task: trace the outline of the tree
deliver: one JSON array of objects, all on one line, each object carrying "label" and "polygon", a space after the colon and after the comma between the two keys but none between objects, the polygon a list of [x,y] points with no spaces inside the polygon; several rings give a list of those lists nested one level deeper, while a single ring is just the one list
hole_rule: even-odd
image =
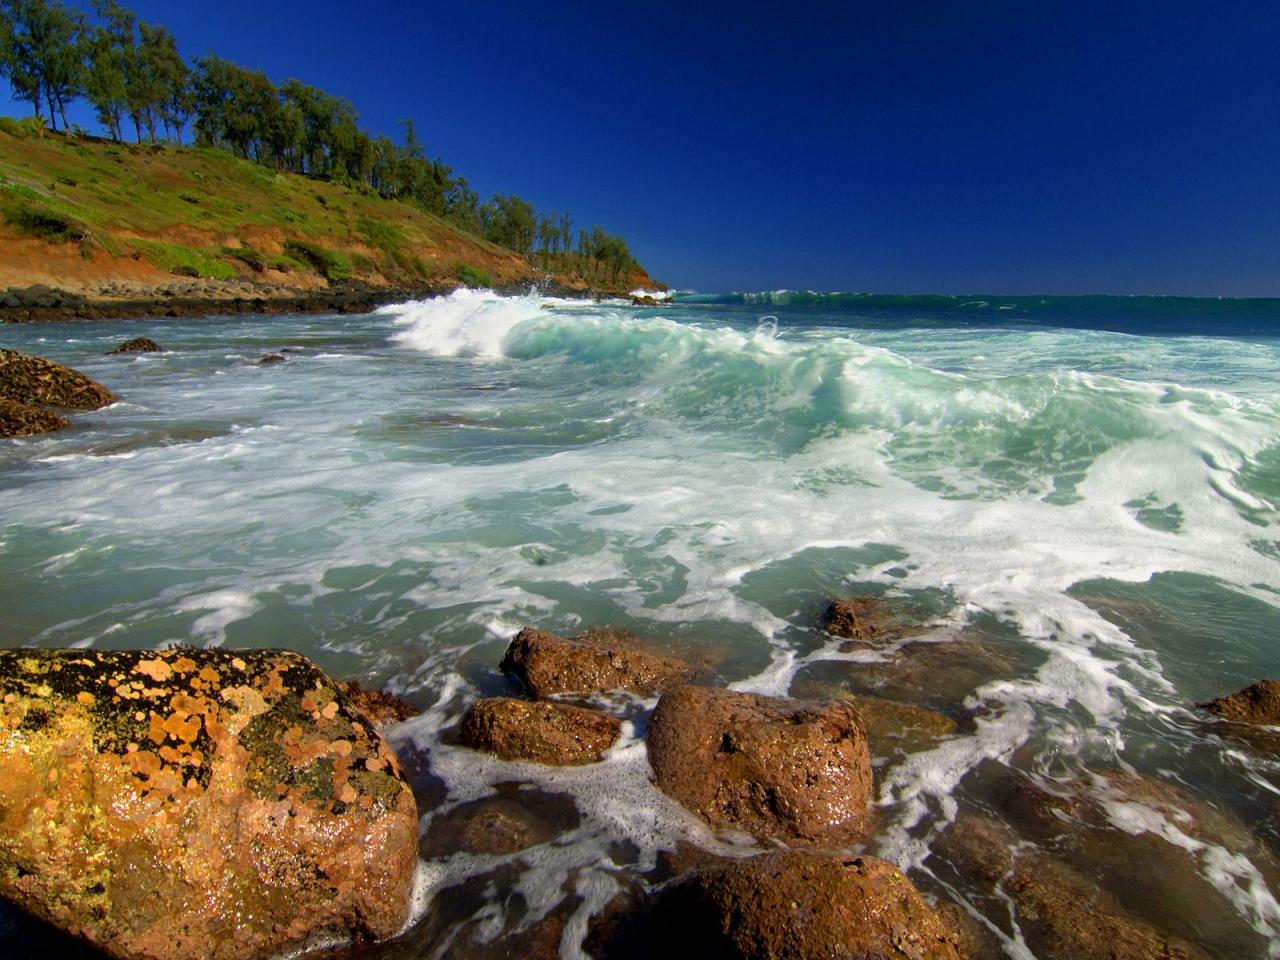
[{"label": "tree", "polygon": [[135,56],[135,17],[113,0],[95,0],[94,9],[103,23],[89,32],[87,40],[88,61],[85,88],[85,96],[96,111],[98,120],[116,142],[123,139],[121,125],[129,106],[127,82],[131,58]]},{"label": "tree", "polygon": [[0,8],[4,15],[5,69],[15,97],[32,103],[37,117],[41,114],[42,100],[46,103],[51,127],[57,130],[57,118],[61,117],[64,129],[69,126],[66,117],[66,105],[82,92],[85,80],[86,24],[83,13],[46,0],[4,0]]}]

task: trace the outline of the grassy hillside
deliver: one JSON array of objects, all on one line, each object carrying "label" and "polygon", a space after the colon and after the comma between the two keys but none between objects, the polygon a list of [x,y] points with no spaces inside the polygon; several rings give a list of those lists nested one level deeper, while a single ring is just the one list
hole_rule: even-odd
[{"label": "grassy hillside", "polygon": [[[278,172],[212,149],[129,145],[54,136],[15,135],[0,128],[0,288],[38,283],[90,292],[104,281],[162,284],[175,275],[219,279],[247,278],[302,289],[317,289],[348,282],[371,286],[513,283],[537,278],[525,259],[406,203],[381,198],[371,191]],[[628,284],[648,282],[642,273],[625,279]]]}]

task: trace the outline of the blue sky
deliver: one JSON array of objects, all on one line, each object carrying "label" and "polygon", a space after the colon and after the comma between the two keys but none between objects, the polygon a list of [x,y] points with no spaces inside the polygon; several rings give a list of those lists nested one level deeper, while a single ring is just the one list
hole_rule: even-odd
[{"label": "blue sky", "polygon": [[543,209],[569,209],[580,226],[597,223],[625,235],[650,272],[675,286],[705,290],[797,288],[886,292],[1143,293],[1280,296],[1280,8],[1273,3],[903,2],[829,4],[488,2],[418,3],[270,0],[185,3],[137,0],[127,4],[144,19],[169,25],[188,57],[213,51],[281,79],[297,77],[354,101],[367,128],[396,132],[400,118],[413,117],[430,153],[445,158],[482,193],[516,192]]}]

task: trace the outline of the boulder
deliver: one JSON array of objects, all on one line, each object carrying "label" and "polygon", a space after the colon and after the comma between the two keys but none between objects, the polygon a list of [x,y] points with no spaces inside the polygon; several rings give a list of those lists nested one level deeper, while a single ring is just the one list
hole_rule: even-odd
[{"label": "boulder", "polygon": [[885,960],[894,956],[912,960],[959,960],[956,935],[897,867],[874,857],[800,851],[781,851],[699,868],[666,889],[655,907],[653,925],[666,955],[714,960],[831,960]]},{"label": "boulder", "polygon": [[0,397],[28,404],[73,409],[94,410],[115,402],[116,398],[109,390],[79,372],[45,359],[0,347]]},{"label": "boulder", "polygon": [[137,337],[125,341],[110,352],[110,354],[146,353],[153,352],[161,352],[162,348],[154,341],[145,337]]},{"label": "boulder", "polygon": [[589,632],[571,640],[546,631],[525,627],[511,641],[500,668],[517,678],[538,698],[560,693],[587,693],[623,689],[649,696],[676,682],[689,678],[689,669],[683,661],[641,649],[634,638],[622,631],[604,630]]},{"label": "boulder", "polygon": [[275,353],[262,356],[257,362],[260,365],[271,365],[286,362],[287,358],[283,355],[278,353]]},{"label": "boulder", "polygon": [[384,691],[364,687],[356,681],[336,681],[336,687],[380,730],[418,715],[420,711],[410,703]]},{"label": "boulder", "polygon": [[1280,680],[1263,680],[1235,693],[1200,704],[1202,708],[1214,713],[1228,721],[1256,725],[1280,725]]},{"label": "boulder", "polygon": [[764,837],[796,842],[839,841],[859,837],[866,829],[872,789],[870,758],[863,720],[849,701],[814,703],[682,684],[661,696],[647,732],[649,756],[659,788],[717,828],[733,828]]},{"label": "boulder", "polygon": [[505,760],[523,760],[555,766],[588,764],[601,760],[605,751],[614,744],[620,735],[621,721],[600,711],[554,702],[534,702],[500,697],[479,700],[472,705],[464,716],[459,731],[461,742],[471,748],[495,754]]},{"label": "boulder", "polygon": [[0,437],[18,437],[36,435],[60,430],[70,425],[70,421],[52,411],[12,400],[0,398]]},{"label": "boulder", "polygon": [[161,651],[0,650],[0,892],[37,916],[119,958],[237,960],[292,950],[317,937],[388,938],[406,921],[416,865],[417,817],[413,797],[388,746],[317,666],[290,651],[180,649]]},{"label": "boulder", "polygon": [[854,643],[842,645],[841,649],[888,643],[909,633],[918,633],[919,629],[903,623],[895,616],[891,603],[882,598],[870,596],[862,596],[834,600],[825,611],[822,626],[825,631],[835,636],[844,638]]}]

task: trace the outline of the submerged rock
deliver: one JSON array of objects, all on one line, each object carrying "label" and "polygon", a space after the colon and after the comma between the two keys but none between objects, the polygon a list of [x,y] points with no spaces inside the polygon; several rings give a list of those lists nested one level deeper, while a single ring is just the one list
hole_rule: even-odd
[{"label": "submerged rock", "polygon": [[897,867],[876,858],[785,850],[699,868],[665,890],[655,909],[654,926],[665,954],[714,960],[830,960],[885,960],[894,956],[914,960],[958,960],[955,934]]},{"label": "submerged rock", "polygon": [[504,856],[548,842],[580,825],[580,816],[573,798],[569,794],[551,793],[514,783],[498,784],[495,794],[462,804],[434,818],[420,843],[420,853],[427,859],[448,857],[460,851],[475,854]]},{"label": "submerged rock", "polygon": [[598,630],[570,639],[526,626],[511,641],[500,668],[517,678],[538,698],[560,693],[580,693],[626,690],[650,696],[675,683],[688,678],[690,670],[683,661],[641,649],[636,638],[622,631]]},{"label": "submerged rock", "polygon": [[647,736],[650,760],[660,788],[715,827],[741,829],[756,836],[803,842],[847,839],[859,836],[866,828],[872,785],[870,758],[863,720],[849,701],[820,704],[682,684],[663,695],[652,717]]},{"label": "submerged rock", "polygon": [[336,681],[337,688],[379,729],[404,721],[418,715],[420,711],[410,703],[384,691],[363,687],[358,681]]},{"label": "submerged rock", "polygon": [[599,761],[620,735],[621,723],[617,718],[599,711],[555,702],[533,702],[501,697],[480,700],[471,705],[460,724],[460,739],[464,745],[497,755],[504,760],[524,760],[551,765],[580,765]]},{"label": "submerged rock", "polygon": [[283,354],[277,353],[262,356],[257,362],[260,365],[272,365],[286,362],[287,358]]},{"label": "submerged rock", "polygon": [[962,813],[934,845],[935,859],[940,857],[968,882],[992,887],[998,901],[1013,902],[1020,931],[1034,955],[1071,960],[1205,960],[1210,956],[1192,944],[1164,932],[1128,912],[1116,899],[1090,879],[989,817]]},{"label": "submerged rock", "polygon": [[61,430],[70,425],[69,420],[50,410],[7,399],[0,398],[0,438],[31,436]]},{"label": "submerged rock", "polygon": [[[890,602],[880,597],[862,596],[834,600],[828,607],[824,615],[822,626],[826,632],[853,642],[857,645],[870,645],[887,643],[911,633],[919,633],[919,629],[904,623],[896,616]],[[853,645],[845,644],[842,649]]]},{"label": "submerged rock", "polygon": [[1280,725],[1280,680],[1263,680],[1235,693],[1200,704],[1201,707],[1231,722],[1260,725]]},{"label": "submerged rock", "polygon": [[79,372],[43,358],[0,347],[0,397],[33,405],[85,410],[94,410],[115,402],[117,397],[106,388]]},{"label": "submerged rock", "polygon": [[162,348],[154,341],[145,337],[135,337],[124,342],[109,352],[111,355],[120,354],[139,353],[162,352]]},{"label": "submerged rock", "polygon": [[417,817],[412,793],[400,774],[393,754],[367,721],[312,662],[287,651],[160,651],[0,650],[0,893],[56,926],[120,958],[253,958],[292,949],[319,935],[382,939],[397,932],[407,917],[416,861]]}]

